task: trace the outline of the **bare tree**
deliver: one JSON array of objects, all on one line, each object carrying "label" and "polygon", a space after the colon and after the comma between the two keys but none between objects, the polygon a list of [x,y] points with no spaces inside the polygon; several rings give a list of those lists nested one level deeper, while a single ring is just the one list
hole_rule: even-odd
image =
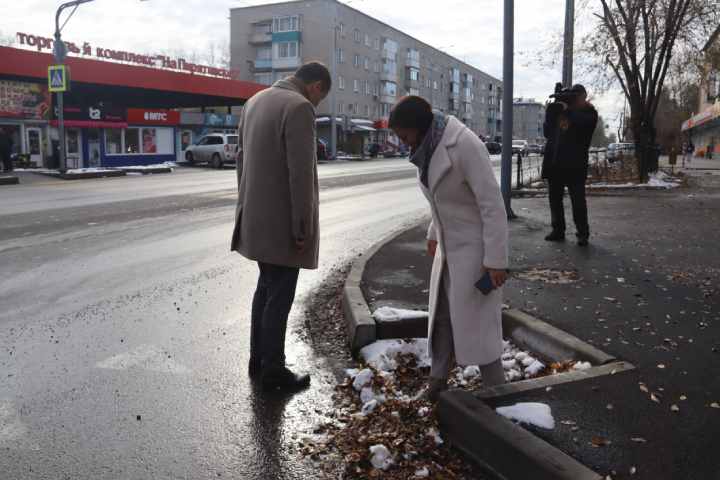
[{"label": "bare tree", "polygon": [[655,122],[663,91],[668,78],[668,72],[682,72],[682,76],[674,78],[679,84],[699,77],[703,61],[701,51],[703,46],[717,26],[717,16],[716,2],[709,0],[599,0],[598,10],[591,12],[596,22],[596,28],[582,39],[578,56],[585,59],[583,64],[587,72],[594,73],[597,84],[607,87],[617,82],[626,98],[630,109],[629,126],[637,148],[641,180],[646,181],[649,172],[657,168],[655,149],[657,134]]},{"label": "bare tree", "polygon": [[17,41],[16,37],[9,35],[4,34],[4,32],[0,31],[0,46],[6,46],[10,47],[16,45]]}]

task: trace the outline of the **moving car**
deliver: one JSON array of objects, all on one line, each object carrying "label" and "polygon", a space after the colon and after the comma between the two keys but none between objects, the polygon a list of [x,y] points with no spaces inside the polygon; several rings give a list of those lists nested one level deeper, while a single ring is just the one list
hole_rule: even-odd
[{"label": "moving car", "polygon": [[607,146],[606,156],[607,160],[612,163],[619,159],[623,156],[633,155],[635,150],[635,145],[632,143],[613,143]]},{"label": "moving car", "polygon": [[521,156],[525,156],[529,153],[528,150],[528,144],[527,140],[512,140],[512,154],[518,154],[518,152]]},{"label": "moving car", "polygon": [[185,152],[185,159],[189,164],[206,163],[213,168],[222,168],[225,163],[235,163],[238,152],[239,138],[238,134],[229,134],[213,133],[200,138],[198,142],[188,147]]}]

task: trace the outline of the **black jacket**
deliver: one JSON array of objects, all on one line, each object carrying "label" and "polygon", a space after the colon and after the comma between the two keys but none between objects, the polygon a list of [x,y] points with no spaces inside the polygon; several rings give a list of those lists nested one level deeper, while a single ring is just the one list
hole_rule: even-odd
[{"label": "black jacket", "polygon": [[543,179],[555,174],[565,174],[572,173],[585,176],[587,172],[589,160],[589,148],[598,120],[598,114],[595,108],[589,103],[580,108],[562,111],[559,104],[548,104],[544,126],[544,135],[547,140],[543,164]]}]

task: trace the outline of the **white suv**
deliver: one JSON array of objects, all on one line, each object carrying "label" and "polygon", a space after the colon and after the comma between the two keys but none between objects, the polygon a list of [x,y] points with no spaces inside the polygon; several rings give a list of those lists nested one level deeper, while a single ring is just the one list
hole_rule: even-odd
[{"label": "white suv", "polygon": [[236,134],[221,134],[210,134],[200,138],[198,142],[188,147],[185,152],[185,158],[187,162],[191,164],[200,163],[208,163],[211,167],[220,169],[226,163],[235,163],[238,152],[239,136]]}]

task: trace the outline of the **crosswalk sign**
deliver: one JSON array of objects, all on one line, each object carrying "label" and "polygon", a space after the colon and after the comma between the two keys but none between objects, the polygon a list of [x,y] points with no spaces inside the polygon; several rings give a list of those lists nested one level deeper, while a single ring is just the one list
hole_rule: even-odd
[{"label": "crosswalk sign", "polygon": [[48,88],[50,92],[65,92],[69,90],[69,68],[65,65],[52,65],[48,67]]}]

